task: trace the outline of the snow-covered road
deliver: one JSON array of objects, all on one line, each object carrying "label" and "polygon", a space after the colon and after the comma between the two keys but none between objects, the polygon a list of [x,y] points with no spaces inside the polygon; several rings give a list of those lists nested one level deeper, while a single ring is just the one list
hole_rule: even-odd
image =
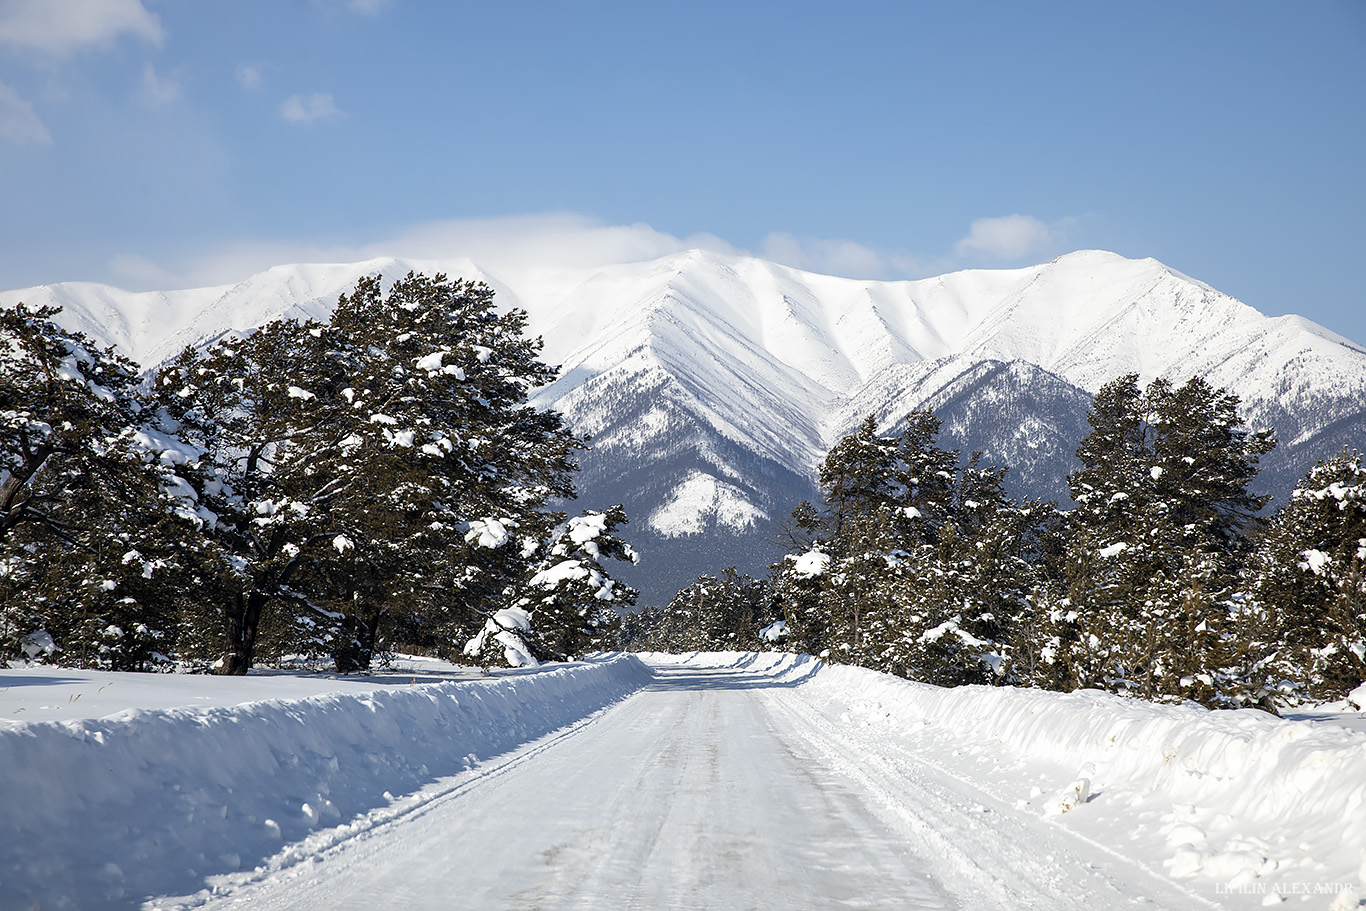
[{"label": "snow-covered road", "polygon": [[482,768],[421,810],[365,832],[210,902],[211,909],[574,909],[855,908],[918,909],[970,907],[1107,908],[1193,908],[1210,906],[1146,871],[1033,815],[1015,813],[930,766],[892,761],[886,744],[851,739],[851,726],[829,718],[790,680],[752,669],[660,664],[653,684],[569,730]]},{"label": "snow-covered road", "polygon": [[343,844],[311,864],[297,866],[249,887],[211,908],[291,909],[460,908],[653,909],[849,907],[914,909],[954,907],[933,882],[934,861],[915,855],[891,832],[877,804],[856,780],[829,765],[793,727],[794,716],[774,711],[771,689],[774,678],[732,669],[661,668],[656,683],[541,749],[533,747],[484,770],[463,786],[413,815]]},{"label": "snow-covered road", "polygon": [[159,909],[557,909],[851,908],[1155,909],[1358,908],[1366,868],[1366,712],[1354,709],[1304,722],[1253,711],[1211,712],[1194,705],[1155,705],[1087,690],[1068,694],[984,686],[945,689],[780,652],[683,655],[601,655],[582,662],[482,677],[407,669],[352,681],[317,675],[232,678],[145,677],[38,667],[0,673],[0,908]]}]

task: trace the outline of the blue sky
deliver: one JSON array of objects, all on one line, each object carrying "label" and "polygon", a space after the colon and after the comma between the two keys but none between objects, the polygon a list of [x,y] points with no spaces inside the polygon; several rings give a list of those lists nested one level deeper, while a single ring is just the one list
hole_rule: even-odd
[{"label": "blue sky", "polygon": [[1157,258],[1270,314],[1297,312],[1366,343],[1366,4],[1362,0],[1079,2],[590,2],[354,0],[0,0],[0,287],[90,279],[138,289],[229,282],[279,262],[472,252],[574,262],[639,259],[695,244],[743,250],[818,271],[868,278],[916,278],[961,268],[1027,265],[1082,247]]}]

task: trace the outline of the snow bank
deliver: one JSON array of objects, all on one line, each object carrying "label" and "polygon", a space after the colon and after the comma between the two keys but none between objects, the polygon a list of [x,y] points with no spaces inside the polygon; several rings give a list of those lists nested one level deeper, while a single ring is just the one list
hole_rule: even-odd
[{"label": "snow bank", "polygon": [[0,731],[0,907],[136,908],[146,896],[196,893],[210,876],[256,865],[320,828],[365,825],[362,818],[443,776],[454,775],[578,720],[640,688],[652,675],[634,657],[620,656],[507,677],[265,701],[204,709],[125,710],[102,718],[9,725]]},{"label": "snow bank", "polygon": [[1366,845],[1366,737],[1328,726],[1282,720],[1256,710],[1214,712],[1195,705],[1157,705],[1090,690],[1067,694],[1006,687],[937,688],[848,667],[825,667],[811,685],[857,695],[873,705],[898,706],[923,723],[950,725],[956,733],[974,741],[998,743],[1012,752],[1079,766],[1091,763],[1113,780],[1141,781],[1181,802],[1207,801],[1218,792],[1226,809],[1271,823],[1294,816],[1311,815],[1346,823],[1356,807],[1363,809],[1354,826],[1359,844]]}]

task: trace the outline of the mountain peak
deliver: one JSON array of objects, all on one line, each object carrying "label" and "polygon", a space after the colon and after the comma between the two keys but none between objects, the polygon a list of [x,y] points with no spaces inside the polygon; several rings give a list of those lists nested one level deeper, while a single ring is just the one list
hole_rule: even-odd
[{"label": "mountain peak", "polygon": [[1149,258],[1135,260],[1117,253],[1100,249],[1083,249],[1060,255],[1050,262],[1055,265],[1060,264],[1074,265],[1087,264],[1097,264],[1104,265],[1125,262],[1158,262]]}]

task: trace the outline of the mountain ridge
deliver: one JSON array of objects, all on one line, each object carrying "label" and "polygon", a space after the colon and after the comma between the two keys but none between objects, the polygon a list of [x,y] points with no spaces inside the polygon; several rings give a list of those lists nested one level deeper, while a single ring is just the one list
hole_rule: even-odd
[{"label": "mountain ridge", "polygon": [[[1011,492],[1064,500],[1073,451],[1085,432],[1090,397],[1107,381],[1128,373],[1182,381],[1195,374],[1239,396],[1249,426],[1277,429],[1282,445],[1263,462],[1262,487],[1281,495],[1318,459],[1366,438],[1366,348],[1299,316],[1267,317],[1243,303],[1154,259],[1130,259],[1104,251],[1078,251],[1036,266],[1006,270],[969,270],[913,281],[865,281],[821,275],[751,257],[694,250],[643,262],[579,269],[487,271],[468,259],[412,260],[389,257],[357,263],[282,265],[232,285],[164,292],[128,292],[108,286],[77,282],[0,293],[0,304],[63,305],[62,323],[119,347],[149,369],[187,344],[200,345],[282,316],[320,318],[363,275],[381,273],[391,281],[412,270],[486,281],[502,307],[526,310],[529,331],[545,341],[544,359],[562,366],[561,377],[533,394],[536,405],[559,409],[576,431],[594,437],[580,474],[581,500],[626,503],[642,551],[663,553],[693,538],[715,538],[714,548],[693,540],[686,549],[714,560],[655,579],[644,568],[631,580],[657,601],[699,572],[720,570],[735,553],[750,554],[800,499],[815,497],[814,471],[824,453],[871,412],[888,432],[911,410],[930,407],[944,420],[941,444],[1012,466]],[[758,571],[765,560],[753,555],[742,568]]]}]

